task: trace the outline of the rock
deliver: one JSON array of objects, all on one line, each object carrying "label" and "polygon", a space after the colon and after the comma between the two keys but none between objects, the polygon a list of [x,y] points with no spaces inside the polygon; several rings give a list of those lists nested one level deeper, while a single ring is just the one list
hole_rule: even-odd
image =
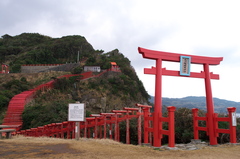
[{"label": "rock", "polygon": [[200,144],[201,142],[201,140],[191,139],[191,143],[194,144]]},{"label": "rock", "polygon": [[165,147],[166,150],[179,150],[179,148],[175,147]]},{"label": "rock", "polygon": [[168,147],[168,145],[161,146],[160,148],[154,148],[157,150],[194,150],[201,149],[208,146],[208,145],[205,141],[203,144],[200,140],[200,142],[197,142],[197,144],[190,143],[186,144],[175,144],[175,147]]},{"label": "rock", "polygon": [[194,147],[190,147],[186,150],[197,150],[199,148]]}]

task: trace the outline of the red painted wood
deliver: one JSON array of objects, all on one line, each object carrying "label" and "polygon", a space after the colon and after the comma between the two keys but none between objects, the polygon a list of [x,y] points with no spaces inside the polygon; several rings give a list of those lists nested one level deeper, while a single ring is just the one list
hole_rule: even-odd
[{"label": "red painted wood", "polygon": [[180,56],[190,56],[191,58],[191,63],[196,64],[203,64],[216,65],[220,64],[220,63],[223,59],[223,57],[211,57],[201,56],[191,55],[176,53],[167,52],[151,50],[139,47],[138,46],[138,50],[140,54],[142,54],[143,57],[149,59],[157,60],[158,59],[162,59],[163,61],[167,61],[180,62]]},{"label": "red painted wood", "polygon": [[[149,69],[144,69],[145,74],[155,74],[155,95],[153,119],[153,138],[154,136],[153,146],[157,147],[161,147],[161,140],[163,131],[162,128],[162,121],[165,121],[165,118],[162,118],[162,75],[176,76],[180,76],[180,71],[171,70],[167,70],[164,68],[162,68],[162,61],[180,62],[181,56],[186,56],[191,58],[191,64],[202,64],[205,71],[199,72],[190,72],[190,75],[186,77],[204,78],[205,82],[206,93],[207,113],[208,117],[207,124],[209,131],[208,130],[211,145],[217,145],[217,137],[214,132],[215,127],[214,122],[214,108],[212,96],[211,84],[210,79],[219,79],[219,75],[214,74],[209,72],[209,65],[218,65],[224,59],[221,57],[211,57],[191,55],[182,54],[151,50],[138,47],[139,54],[142,54],[143,58],[151,59],[156,61],[156,66]],[[196,135],[197,138],[197,134]]]}]

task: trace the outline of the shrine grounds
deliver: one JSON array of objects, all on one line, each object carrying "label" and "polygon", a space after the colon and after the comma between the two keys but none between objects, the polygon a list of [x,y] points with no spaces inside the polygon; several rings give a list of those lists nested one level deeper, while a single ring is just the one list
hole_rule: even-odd
[{"label": "shrine grounds", "polygon": [[167,158],[168,159],[188,158],[195,159],[224,159],[228,158],[235,159],[240,158],[240,145],[235,145],[227,144],[215,146],[207,146],[197,150],[161,150],[157,148],[148,147],[144,146],[128,145],[116,142],[112,140],[106,139],[87,139],[83,138],[76,140],[49,138],[43,137],[45,138],[24,137],[20,136],[18,137],[14,137],[11,139],[4,139],[0,140],[0,158],[43,158],[54,159],[61,158],[66,159],[70,158],[99,159],[140,159],[150,159],[154,158],[163,159]]}]

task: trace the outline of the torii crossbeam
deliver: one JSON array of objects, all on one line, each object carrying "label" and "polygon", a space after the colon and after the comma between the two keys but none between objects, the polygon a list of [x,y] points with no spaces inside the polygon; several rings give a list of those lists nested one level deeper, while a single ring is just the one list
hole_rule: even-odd
[{"label": "torii crossbeam", "polygon": [[[209,129],[210,145],[217,145],[217,138],[214,133],[213,120],[214,108],[212,94],[211,84],[210,79],[219,79],[219,75],[217,74],[210,73],[209,69],[209,65],[219,65],[223,58],[224,57],[211,57],[191,55],[182,54],[176,53],[172,53],[160,51],[156,51],[142,48],[138,47],[139,53],[145,58],[149,59],[156,60],[156,67],[149,68],[145,68],[144,71],[145,74],[151,74],[155,75],[155,94],[154,109],[153,124],[153,128],[154,132],[153,133],[154,139],[153,146],[157,147],[161,147],[162,129],[162,121],[159,120],[159,117],[162,117],[162,75],[175,76],[183,77],[204,78],[205,83],[207,110]],[[171,70],[167,70],[164,68],[162,68],[162,61],[180,62],[181,66],[179,71]],[[198,72],[190,72],[190,64],[202,64],[204,71]]]}]

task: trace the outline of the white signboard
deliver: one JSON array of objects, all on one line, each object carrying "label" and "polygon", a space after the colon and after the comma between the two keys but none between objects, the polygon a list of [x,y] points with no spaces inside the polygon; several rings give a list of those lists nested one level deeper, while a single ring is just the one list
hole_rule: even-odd
[{"label": "white signboard", "polygon": [[236,112],[233,112],[232,115],[232,126],[237,126],[236,117]]},{"label": "white signboard", "polygon": [[70,103],[68,109],[68,121],[85,121],[85,104],[83,103]]}]

